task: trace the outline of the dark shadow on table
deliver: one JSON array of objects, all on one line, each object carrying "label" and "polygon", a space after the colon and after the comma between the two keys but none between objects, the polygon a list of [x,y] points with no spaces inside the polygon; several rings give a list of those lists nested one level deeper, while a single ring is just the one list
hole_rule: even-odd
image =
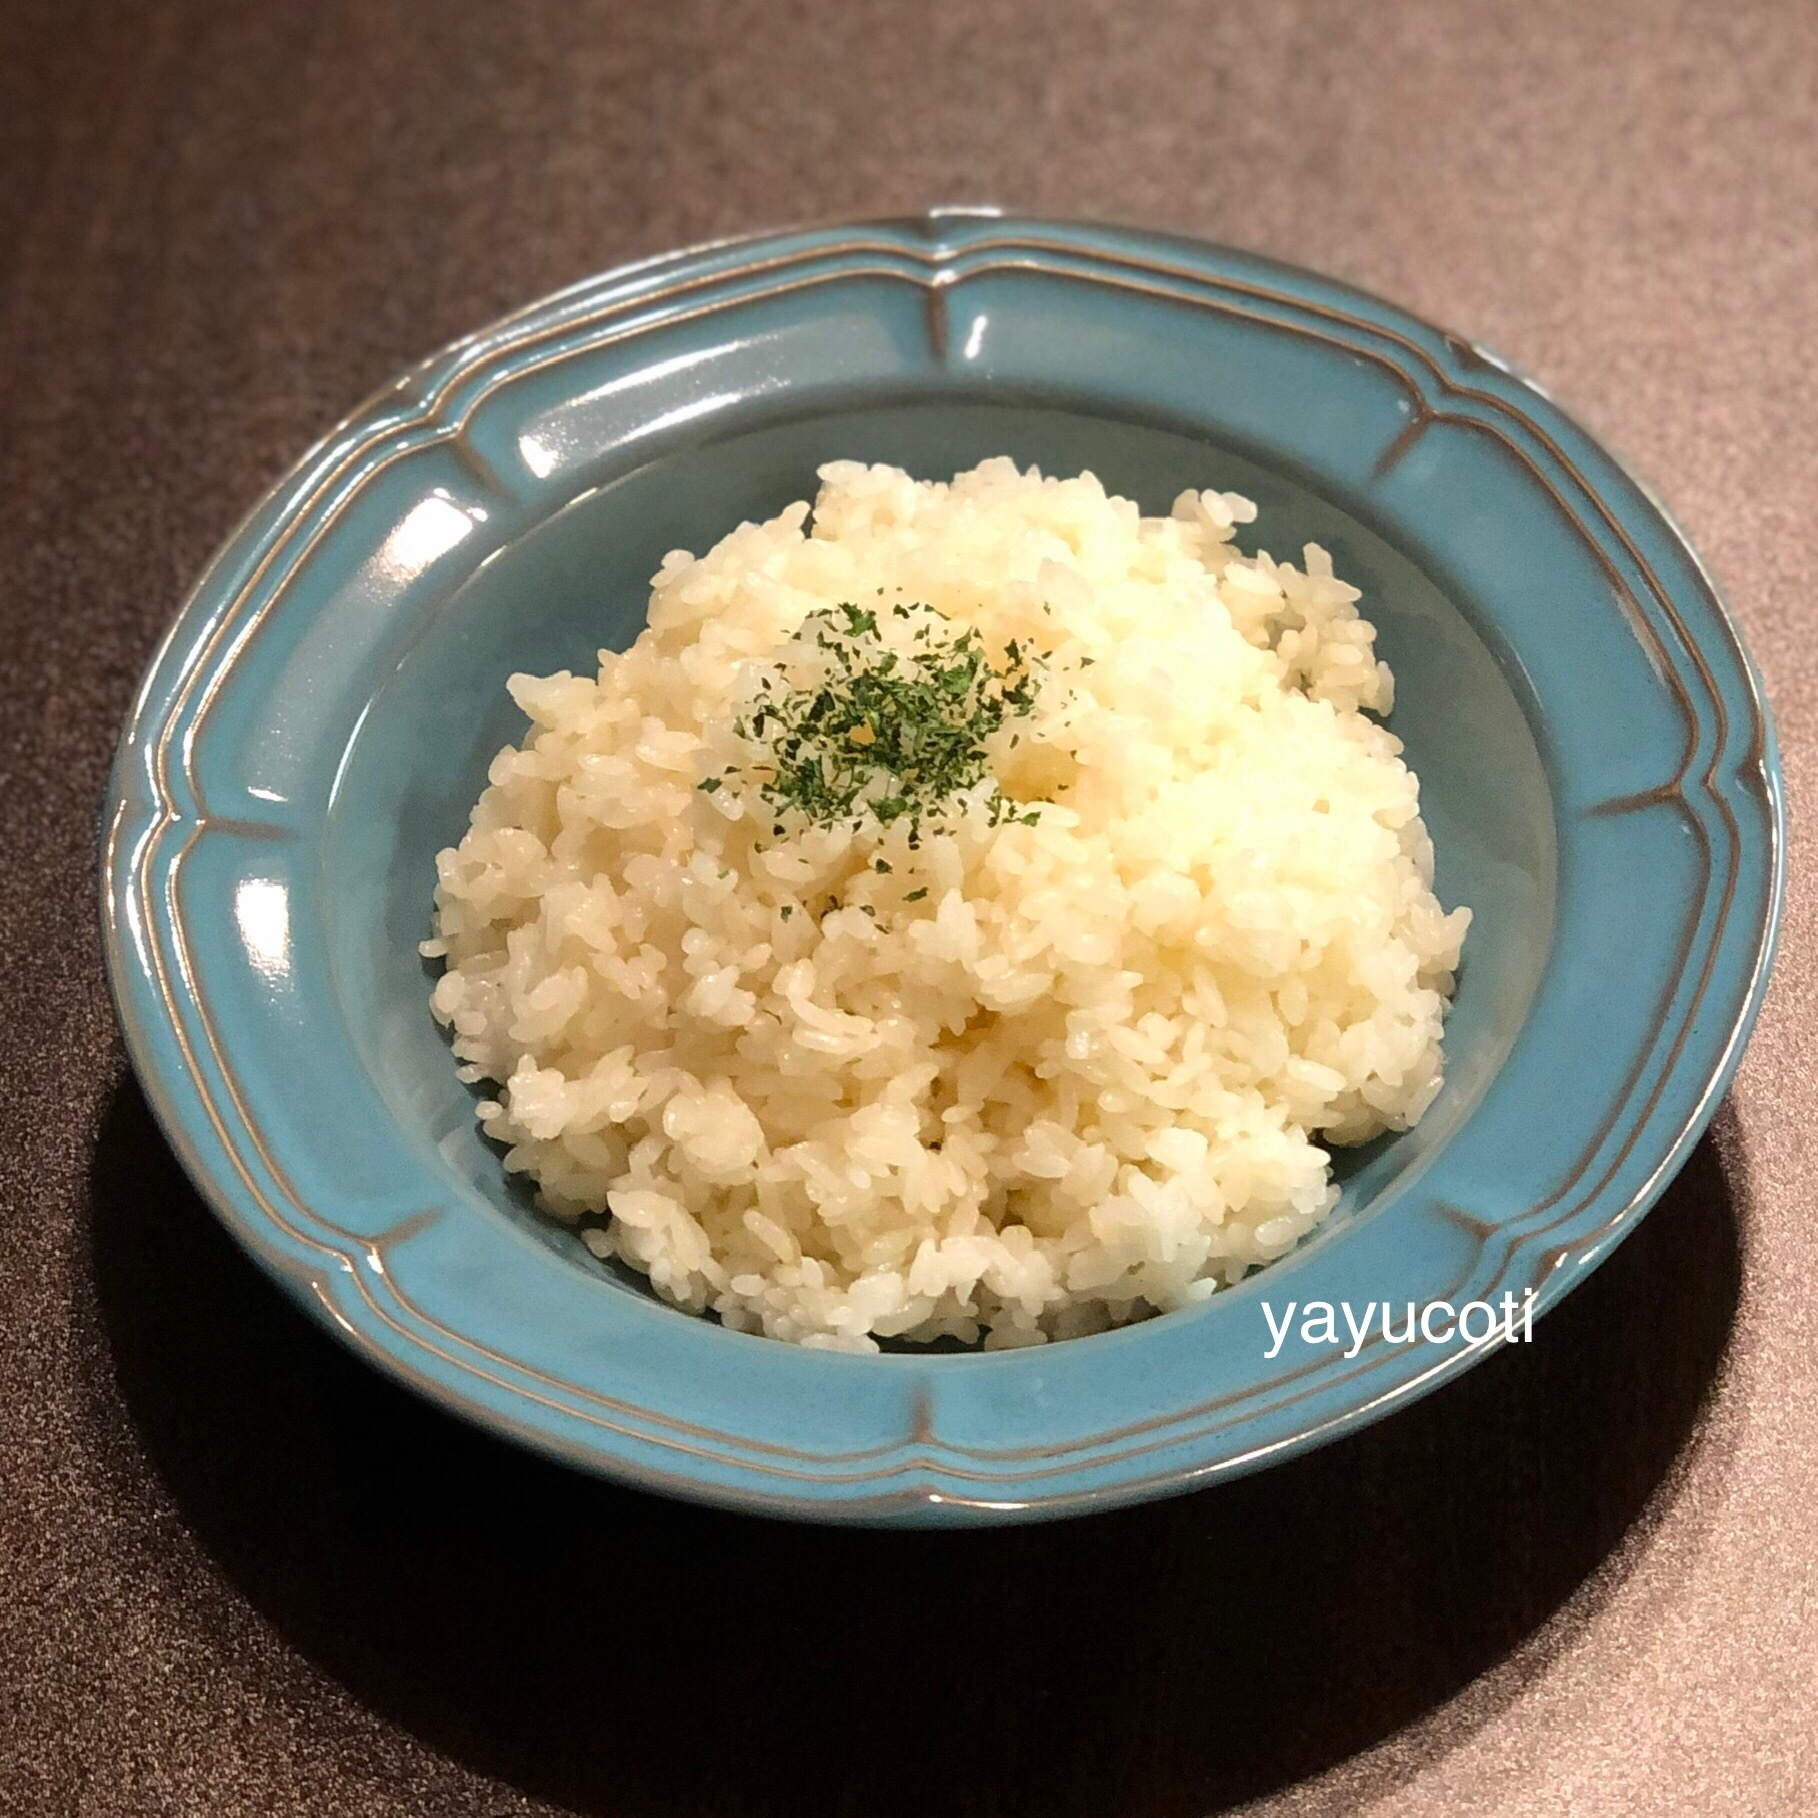
[{"label": "dark shadow on table", "polygon": [[293,1645],[365,1700],[452,1757],[582,1813],[684,1818],[941,1812],[963,1818],[1195,1818],[1329,1767],[1446,1700],[1537,1628],[1609,1553],[1669,1475],[1725,1355],[1740,1286],[1736,1192],[1709,1137],[1640,1229],[1534,1335],[1366,1432],[1260,1474],[1189,1497],[1071,1522],[977,1532],[878,1532],[794,1526],[705,1511],[606,1486],[481,1435],[378,1377],[313,1325],[231,1243],[193,1193],[130,1080],[109,1106],[92,1167],[93,1268],[122,1393],[146,1452],[203,1548]]}]

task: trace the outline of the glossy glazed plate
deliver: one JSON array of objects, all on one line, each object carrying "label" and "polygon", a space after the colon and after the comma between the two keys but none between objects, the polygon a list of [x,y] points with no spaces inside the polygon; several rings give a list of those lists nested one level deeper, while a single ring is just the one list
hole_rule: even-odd
[{"label": "glossy glazed plate", "polygon": [[[1544,395],[1483,351],[1331,281],[1183,239],[962,211],[718,245],[606,275],[535,306],[420,365],[334,431],[256,509],[209,567],[151,668],[122,744],[107,821],[104,900],[112,977],[133,1060],[175,1148],[228,1227],[300,1302],[367,1357],[448,1407],[573,1462],[649,1487],[777,1514],[901,1523],[1037,1517],[1166,1493],[1253,1467],[1375,1419],[1481,1356],[1484,1346],[1270,1336],[1287,1302],[1557,1301],[1645,1212],[1716,1108],[1764,989],[1781,892],[1781,798],[1773,737],[1746,654],[1699,564],[1660,507]],[[421,960],[438,848],[458,838],[493,753],[523,728],[502,686],[512,670],[592,669],[595,649],[634,637],[659,558],[810,494],[822,459],[879,458],[937,478],[999,452],[1059,473],[1087,467],[1155,513],[1187,485],[1242,490],[1260,503],[1259,538],[1282,554],[1316,538],[1360,587],[1399,685],[1392,723],[1421,779],[1443,900],[1476,910],[1448,1037],[1447,1087],[1418,1130],[1346,1158],[1340,1211],[1293,1255],[1201,1307],[1076,1342],[1000,1354],[846,1356],[804,1351],[676,1313],[597,1261],[508,1186],[426,1005],[433,973]]]}]

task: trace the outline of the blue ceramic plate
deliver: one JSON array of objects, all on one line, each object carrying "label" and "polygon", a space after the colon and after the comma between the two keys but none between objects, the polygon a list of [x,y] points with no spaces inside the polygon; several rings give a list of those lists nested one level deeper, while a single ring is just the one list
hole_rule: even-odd
[{"label": "blue ceramic plate", "polygon": [[[955,213],[790,233],[683,253],[586,282],[459,343],[401,378],[328,436],[255,510],[209,567],[151,667],[122,745],[106,824],[105,905],[112,977],[133,1059],[173,1144],[229,1229],[303,1305],[363,1354],[444,1405],[550,1453],[646,1487],[791,1516],[924,1523],[1045,1516],[1162,1494],[1245,1470],[1373,1420],[1469,1364],[1485,1345],[1326,1342],[1302,1323],[1268,1356],[1286,1303],[1559,1300],[1642,1215],[1706,1124],[1735,1066],[1767,976],[1781,890],[1782,806],[1774,740],[1750,664],[1696,556],[1644,489],[1533,386],[1481,349],[1334,282],[1206,245],[1139,232]],[[437,849],[459,837],[492,753],[522,731],[502,684],[511,670],[591,669],[595,648],[634,637],[658,560],[812,492],[817,462],[859,456],[940,478],[997,452],[1062,473],[1086,467],[1154,512],[1189,485],[1246,492],[1276,550],[1317,538],[1361,587],[1400,686],[1392,723],[1421,779],[1443,899],[1477,911],[1448,1038],[1448,1085],[1419,1130],[1351,1157],[1341,1210],[1295,1254],[1208,1304],[1098,1337],[1009,1354],[849,1356],[804,1351],[679,1314],[604,1267],[509,1189],[427,1006],[426,932]]]}]

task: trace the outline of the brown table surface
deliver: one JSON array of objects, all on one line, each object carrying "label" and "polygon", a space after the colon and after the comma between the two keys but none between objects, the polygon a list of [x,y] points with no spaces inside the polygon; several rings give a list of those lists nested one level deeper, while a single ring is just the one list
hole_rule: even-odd
[{"label": "brown table surface", "polygon": [[982,1534],[833,1533],[709,1514],[584,1482],[439,1417],[338,1350],[244,1262],[183,1180],[126,1069],[103,981],[93,903],[96,817],[116,728],[150,649],[212,545],[306,443],[394,369],[511,306],[631,256],[757,226],[963,200],[1154,221],[1329,269],[1504,350],[1610,437],[1674,504],[1728,591],[1771,686],[1797,819],[1818,751],[1810,560],[1818,440],[1818,9],[1804,0],[1195,5],[1189,0],[900,0],[264,4],[10,0],[0,17],[0,616],[0,1105],[0,1814],[736,1814],[1193,1815],[1256,1799],[1269,1811],[1434,1813],[1818,1812],[1818,1317],[1806,1174],[1814,1115],[1814,858],[1796,846],[1781,968],[1737,1088],[1683,1177],[1633,1239],[1519,1350],[1367,1434],[1231,1487],[1118,1516]]}]

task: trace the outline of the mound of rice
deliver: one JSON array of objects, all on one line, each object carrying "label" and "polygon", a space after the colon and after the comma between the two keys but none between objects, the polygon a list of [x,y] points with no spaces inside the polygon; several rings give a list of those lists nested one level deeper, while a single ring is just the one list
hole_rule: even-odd
[{"label": "mound of rice", "polygon": [[[703,557],[671,553],[655,577],[647,630],[590,677],[511,678],[531,733],[499,754],[461,845],[441,853],[431,954],[447,961],[432,997],[468,1079],[499,1082],[480,1122],[596,1254],[622,1257],[677,1306],[803,1344],[870,1351],[878,1338],[954,1336],[1001,1346],[1075,1335],[1200,1299],[1293,1247],[1336,1203],[1325,1149],[1412,1125],[1440,1089],[1442,1025],[1469,911],[1440,909],[1415,778],[1380,724],[1393,686],[1349,588],[1313,544],[1298,568],[1234,546],[1256,509],[1236,494],[1185,492],[1166,518],[1147,518],[1088,474],[1057,481],[998,458],[941,485],[881,465],[827,464],[816,501],[734,531]],[[1012,639],[1045,660],[1035,709],[990,754],[1002,793],[1040,811],[991,825],[982,789],[913,844],[905,823],[786,827],[748,790],[700,787],[725,769],[754,674],[783,660],[805,619],[843,602],[924,602],[1001,653]]]}]

